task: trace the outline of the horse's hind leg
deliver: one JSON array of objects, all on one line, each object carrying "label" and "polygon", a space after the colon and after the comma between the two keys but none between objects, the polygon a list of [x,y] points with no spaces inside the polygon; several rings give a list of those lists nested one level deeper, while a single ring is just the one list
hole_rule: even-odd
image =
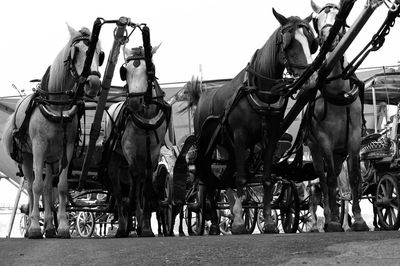
[{"label": "horse's hind leg", "polygon": [[46,174],[44,182],[44,190],[43,194],[44,208],[44,227],[45,237],[48,238],[55,238],[56,236],[56,230],[54,224],[53,209],[54,205],[53,198],[53,172],[52,165],[47,163],[46,168]]},{"label": "horse's hind leg", "polygon": [[30,218],[33,211],[33,202],[34,204],[33,188],[34,177],[33,170],[33,159],[31,154],[25,154],[27,153],[23,154],[23,160],[22,169],[24,177],[27,182],[28,202],[28,207],[29,211],[28,215],[29,217],[26,231],[24,237],[27,238],[29,237],[29,230],[31,223],[31,218]]}]

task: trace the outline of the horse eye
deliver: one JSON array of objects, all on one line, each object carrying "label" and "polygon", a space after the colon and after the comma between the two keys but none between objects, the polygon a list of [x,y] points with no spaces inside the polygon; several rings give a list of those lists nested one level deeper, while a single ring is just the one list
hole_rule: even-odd
[{"label": "horse eye", "polygon": [[328,13],[326,14],[330,13],[330,8],[325,8],[324,12],[325,10],[325,13]]}]

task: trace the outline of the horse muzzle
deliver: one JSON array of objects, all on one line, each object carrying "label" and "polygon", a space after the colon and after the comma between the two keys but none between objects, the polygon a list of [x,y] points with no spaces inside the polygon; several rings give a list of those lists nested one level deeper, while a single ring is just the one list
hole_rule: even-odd
[{"label": "horse muzzle", "polygon": [[101,74],[97,71],[92,71],[85,83],[85,94],[87,97],[94,98],[98,93],[101,87],[101,82],[100,77],[101,79]]}]

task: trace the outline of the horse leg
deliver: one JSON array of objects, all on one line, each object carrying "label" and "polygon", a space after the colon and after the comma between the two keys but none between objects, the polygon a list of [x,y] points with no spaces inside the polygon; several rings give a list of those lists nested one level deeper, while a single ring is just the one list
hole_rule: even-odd
[{"label": "horse leg", "polygon": [[210,201],[211,206],[210,212],[211,224],[209,232],[209,235],[220,235],[220,230],[218,221],[217,208],[216,199],[217,201],[216,193],[217,195],[217,190],[215,189],[207,189]]},{"label": "horse leg", "polygon": [[340,158],[328,152],[325,157],[326,159],[327,175],[328,197],[327,201],[328,201],[329,208],[330,212],[328,218],[327,216],[325,221],[326,227],[326,231],[331,232],[342,232],[343,230],[341,225],[339,221],[339,214],[337,202],[337,191],[338,185],[337,178],[340,172],[342,165],[343,160]]},{"label": "horse leg", "polygon": [[[110,159],[108,166],[108,174],[112,184],[113,192],[114,197],[117,210],[118,220],[118,227],[117,231],[115,235],[116,238],[126,237],[128,236],[127,229],[127,217],[125,217],[124,213],[123,194],[120,177],[121,173],[120,165],[118,159],[119,155],[113,154]],[[123,187],[126,188],[126,186]]]},{"label": "horse leg", "polygon": [[[68,171],[70,163],[72,158],[74,147],[73,141],[68,143],[66,148],[67,164],[64,169],[63,168],[59,177],[58,190],[59,200],[58,217],[58,230],[57,228],[58,237],[63,238],[70,238],[70,228],[68,216],[66,211],[66,207],[68,200]],[[61,162],[60,164],[60,170],[61,168]]]},{"label": "horse leg", "polygon": [[28,211],[29,209],[28,216],[28,221],[27,226],[24,237],[27,238],[29,237],[29,230],[31,222],[30,215],[31,213],[32,215],[34,198],[33,195],[33,184],[34,180],[33,167],[33,159],[31,154],[24,153],[23,156],[23,160],[22,169],[24,177],[27,182],[28,202]]},{"label": "horse leg", "polygon": [[[275,151],[276,146],[279,138],[279,130],[277,129],[274,130],[270,129],[269,132],[269,137],[264,153],[263,161],[264,165],[264,169],[262,181],[263,185],[263,210],[264,222],[263,233],[280,233],[273,218],[271,214],[272,214],[271,202],[273,198],[273,190],[274,184],[271,176],[272,170],[273,158]],[[271,119],[271,125],[279,125],[279,121],[282,119]]]},{"label": "horse leg", "polygon": [[[151,179],[145,177],[145,179],[139,180],[138,185],[138,191],[137,195],[140,196],[136,199],[138,200],[137,209],[139,213],[138,220],[138,224],[141,230],[140,231],[140,236],[143,237],[154,237],[154,233],[152,232],[150,220],[151,220],[151,208],[150,210],[151,199],[148,194],[150,194],[148,190],[150,189],[151,183]],[[145,176],[145,172],[144,174],[140,175],[141,177]]]},{"label": "horse leg", "polygon": [[236,166],[236,177],[235,181],[236,189],[236,194],[233,190],[230,192],[232,196],[233,194],[234,204],[231,212],[233,215],[232,229],[231,230],[232,234],[242,234],[246,232],[245,226],[245,222],[243,218],[243,213],[242,202],[245,196],[244,187],[247,182],[247,161],[246,163],[245,135],[242,131],[238,130],[234,132],[234,141],[235,145],[234,150]]},{"label": "horse leg", "polygon": [[[324,230],[326,230],[326,226],[327,224],[330,220],[330,208],[328,202],[328,193],[327,178],[324,169],[324,161],[323,159],[324,157],[319,148],[319,145],[316,144],[316,141],[312,142],[309,142],[308,144],[310,151],[312,155],[314,170],[319,179],[319,182],[322,194],[322,203],[324,212],[325,222]],[[317,224],[315,224],[315,228],[313,224],[313,226],[317,231],[318,229]],[[317,223],[317,221],[314,222]]]},{"label": "horse leg", "polygon": [[48,238],[55,238],[56,236],[56,230],[53,221],[54,221],[53,212],[54,203],[53,202],[53,172],[52,165],[47,163],[46,168],[46,174],[44,182],[43,200],[44,204],[44,227],[45,237]]},{"label": "horse leg", "polygon": [[349,177],[350,187],[351,185],[353,203],[352,210],[355,222],[352,225],[352,230],[357,231],[369,231],[369,228],[366,223],[361,214],[361,209],[359,204],[361,195],[361,178],[359,154],[358,152],[350,152],[348,159]]},{"label": "horse leg", "polygon": [[39,206],[40,198],[43,192],[43,164],[44,160],[43,156],[45,152],[45,148],[39,143],[34,142],[32,145],[32,151],[34,155],[33,161],[34,169],[34,179],[32,188],[33,194],[33,202],[31,216],[31,224],[29,230],[29,238],[42,238],[43,236],[42,234],[39,219],[40,221],[40,213]]},{"label": "horse leg", "polygon": [[321,193],[316,191],[316,184],[310,184],[309,206],[309,211],[311,216],[311,220],[312,226],[310,232],[319,232],[318,226],[317,215],[316,213],[318,205],[321,200]]},{"label": "horse leg", "polygon": [[184,215],[183,204],[180,208],[179,215],[179,236],[185,236],[185,234],[183,230],[183,223]]}]

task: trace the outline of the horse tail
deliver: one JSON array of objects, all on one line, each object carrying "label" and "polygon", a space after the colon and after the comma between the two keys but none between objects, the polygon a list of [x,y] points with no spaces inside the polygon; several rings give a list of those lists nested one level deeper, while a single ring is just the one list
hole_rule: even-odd
[{"label": "horse tail", "polygon": [[188,104],[185,107],[178,111],[178,113],[183,113],[185,112],[189,109],[197,106],[198,102],[199,102],[200,96],[203,90],[203,86],[200,80],[192,75],[192,79],[185,84],[183,88],[184,92],[187,96],[187,100]]}]

